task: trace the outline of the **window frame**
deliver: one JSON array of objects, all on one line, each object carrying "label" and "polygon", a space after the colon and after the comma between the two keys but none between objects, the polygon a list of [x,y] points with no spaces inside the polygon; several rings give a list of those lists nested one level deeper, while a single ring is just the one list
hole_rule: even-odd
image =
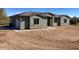
[{"label": "window frame", "polygon": [[58,18],[56,16],[54,19],[54,23],[57,23],[58,22]]},{"label": "window frame", "polygon": [[38,25],[39,23],[39,18],[34,18],[34,25]]},{"label": "window frame", "polygon": [[64,19],[64,23],[67,23],[67,19]]}]

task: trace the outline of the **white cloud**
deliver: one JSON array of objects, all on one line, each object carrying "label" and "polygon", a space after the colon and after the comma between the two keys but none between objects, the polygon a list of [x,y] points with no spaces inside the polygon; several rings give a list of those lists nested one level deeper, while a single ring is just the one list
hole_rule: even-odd
[{"label": "white cloud", "polygon": [[23,12],[17,12],[14,14],[19,14]]}]

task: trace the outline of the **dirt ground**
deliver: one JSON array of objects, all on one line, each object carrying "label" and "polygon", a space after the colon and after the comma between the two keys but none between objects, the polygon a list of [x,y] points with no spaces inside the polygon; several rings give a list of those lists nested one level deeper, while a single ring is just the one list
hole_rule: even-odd
[{"label": "dirt ground", "polygon": [[5,49],[10,50],[30,50],[28,49],[33,50],[53,50],[51,49],[56,50],[54,49],[61,50],[69,50],[67,49],[72,50],[73,49],[78,50],[79,48],[79,26],[65,26],[61,27],[57,27],[53,29],[49,28],[50,29],[38,30],[33,30],[35,29],[31,30],[20,31],[10,30],[0,30],[0,49],[3,50],[7,50]]}]

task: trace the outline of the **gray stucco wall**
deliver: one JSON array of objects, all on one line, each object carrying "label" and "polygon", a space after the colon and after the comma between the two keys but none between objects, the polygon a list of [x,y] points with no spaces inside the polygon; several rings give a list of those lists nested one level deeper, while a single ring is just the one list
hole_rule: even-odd
[{"label": "gray stucco wall", "polygon": [[23,17],[25,16],[21,17],[19,17],[18,20],[17,18],[15,22],[17,23],[15,24],[17,29],[21,29],[22,30],[30,28],[29,27],[30,22],[29,21],[28,17]]},{"label": "gray stucco wall", "polygon": [[25,29],[25,20],[20,19],[16,19],[15,24],[15,28],[17,29],[21,29],[21,30]]},{"label": "gray stucco wall", "polygon": [[51,20],[50,18],[50,26],[53,26],[53,16]]},{"label": "gray stucco wall", "polygon": [[53,17],[53,27],[56,27],[57,25],[58,24],[54,22],[55,20],[54,21],[55,17]]},{"label": "gray stucco wall", "polygon": [[20,23],[20,28],[21,30],[25,29],[25,20],[21,19],[19,20],[21,20]]},{"label": "gray stucco wall", "polygon": [[15,28],[18,29],[19,29],[20,25],[20,23],[18,19],[16,19],[15,24]]},{"label": "gray stucco wall", "polygon": [[[62,17],[61,18],[61,26],[65,26],[70,25],[70,18],[68,18],[64,16]],[[66,21],[68,22],[64,23],[64,19],[68,20]]]},{"label": "gray stucco wall", "polygon": [[57,25],[58,24],[54,22],[54,16],[53,19],[53,27],[56,27]]},{"label": "gray stucco wall", "polygon": [[[65,26],[70,25],[70,18],[68,18],[64,16],[60,17],[60,26]],[[54,17],[53,20],[53,27],[56,27],[57,25],[58,24],[54,22]],[[68,22],[64,23],[64,19],[68,20],[66,21]]]},{"label": "gray stucco wall", "polygon": [[[15,17],[11,19],[13,20],[11,21],[14,26],[18,29],[22,29],[22,30],[26,28],[32,28],[30,29],[37,28],[43,28],[48,27],[47,24],[47,18],[43,18],[38,16],[32,16],[30,17],[20,17],[22,18],[18,17],[19,18]],[[70,18],[68,18],[64,16],[60,18],[61,22],[60,21],[61,25],[61,26],[65,26],[70,24]],[[50,21],[50,25],[53,27],[57,26],[57,23],[54,22],[54,17],[52,17],[52,19]],[[39,24],[34,24],[34,19],[37,18],[39,19]],[[64,19],[68,20],[66,21],[68,22],[64,23]],[[19,21],[20,18],[22,21]]]},{"label": "gray stucco wall", "polygon": [[[36,16],[31,16],[30,19],[30,28],[42,28],[47,27],[47,19],[45,18],[40,17]],[[39,24],[34,24],[34,18],[38,18],[39,20]]]}]

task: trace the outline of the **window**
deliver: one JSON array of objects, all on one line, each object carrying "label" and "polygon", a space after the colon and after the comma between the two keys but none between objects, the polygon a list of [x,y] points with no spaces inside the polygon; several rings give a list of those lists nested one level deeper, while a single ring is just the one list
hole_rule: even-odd
[{"label": "window", "polygon": [[39,24],[39,19],[37,18],[34,19],[34,24]]},{"label": "window", "polygon": [[64,23],[68,22],[66,21],[68,20],[64,19]]},{"label": "window", "polygon": [[58,18],[56,17],[55,16],[54,22],[57,23]]}]

